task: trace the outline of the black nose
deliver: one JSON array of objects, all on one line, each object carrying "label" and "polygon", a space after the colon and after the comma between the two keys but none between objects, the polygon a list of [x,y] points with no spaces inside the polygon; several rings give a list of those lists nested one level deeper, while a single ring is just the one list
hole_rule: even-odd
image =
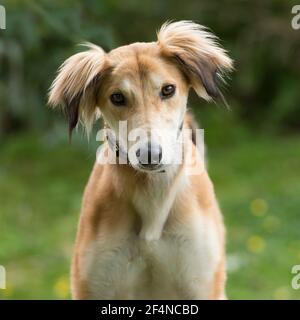
[{"label": "black nose", "polygon": [[136,151],[136,156],[140,164],[144,167],[150,168],[154,168],[160,164],[162,159],[162,147],[158,144],[154,144],[150,142],[146,143]]}]

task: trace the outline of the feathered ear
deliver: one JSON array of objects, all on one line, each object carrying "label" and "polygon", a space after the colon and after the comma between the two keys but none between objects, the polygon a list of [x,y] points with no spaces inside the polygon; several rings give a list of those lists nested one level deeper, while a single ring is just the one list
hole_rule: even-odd
[{"label": "feathered ear", "polygon": [[223,73],[232,70],[232,61],[227,55],[225,50],[220,47],[217,42],[217,38],[202,26],[190,21],[178,21],[180,22],[166,23],[162,26],[157,35],[160,48],[163,55],[175,59],[189,80],[191,85],[198,95],[208,100],[213,99],[224,98],[218,88],[217,83],[218,77],[222,78]]},{"label": "feathered ear", "polygon": [[92,44],[85,44],[89,47],[88,51],[78,53],[72,56],[64,62],[58,71],[58,74],[51,86],[49,96],[49,104],[55,107],[61,104],[66,113],[69,124],[69,137],[71,138],[72,131],[76,126],[80,118],[88,133],[89,133],[92,127],[95,117],[97,98],[97,93],[100,79],[103,75],[105,68],[105,52],[99,47]]}]

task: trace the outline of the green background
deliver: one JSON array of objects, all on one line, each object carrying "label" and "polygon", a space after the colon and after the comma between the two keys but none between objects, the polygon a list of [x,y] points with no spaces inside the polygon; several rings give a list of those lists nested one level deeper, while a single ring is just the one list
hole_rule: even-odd
[{"label": "green background", "polygon": [[0,30],[0,265],[5,266],[7,273],[7,290],[0,290],[0,298],[23,299],[69,299],[69,269],[83,189],[94,162],[97,145],[94,138],[88,143],[81,129],[75,133],[72,145],[68,144],[67,126],[61,114],[47,108],[47,92],[58,67],[65,59],[79,50],[77,43],[90,40],[106,50],[135,41],[152,41],[159,26],[167,20],[193,20],[207,26],[217,35],[235,62],[235,70],[223,90],[231,110],[207,103],[191,95],[189,104],[205,132],[209,169],[224,216],[227,229],[228,282],[227,289],[229,299],[300,299],[300,291],[291,287],[293,265],[300,264],[300,223],[299,219],[300,199],[300,92],[299,87],[300,65],[300,30],[293,30],[291,26],[293,1],[219,1],[213,0],[157,1],[117,0],[105,1],[12,0],[0,2],[6,8],[7,30]]}]

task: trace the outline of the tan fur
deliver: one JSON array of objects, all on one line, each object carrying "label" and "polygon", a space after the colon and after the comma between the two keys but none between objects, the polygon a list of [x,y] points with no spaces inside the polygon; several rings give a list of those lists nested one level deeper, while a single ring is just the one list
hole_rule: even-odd
[{"label": "tan fur", "polygon": [[[182,164],[169,166],[164,173],[153,173],[143,172],[133,165],[95,164],[85,191],[72,266],[72,293],[74,299],[220,299],[225,298],[225,234],[222,217],[214,193],[213,185],[208,176],[203,162],[193,164],[193,169],[198,169],[199,175],[188,175],[186,159]],[[63,64],[51,88],[49,100],[52,105],[63,104],[69,119],[70,131],[81,118],[88,131],[100,111],[108,128],[118,133],[118,122],[128,120],[128,130],[143,128],[148,132],[153,128],[167,128],[176,133],[183,118],[185,128],[195,129],[195,123],[191,116],[185,115],[189,88],[193,87],[200,96],[207,99],[216,98],[219,92],[214,78],[232,68],[232,62],[223,49],[218,46],[214,37],[200,26],[187,21],[164,24],[158,34],[158,41],[150,43],[137,43],[115,49],[108,53],[91,44],[90,50],[74,55]],[[121,91],[126,97],[126,107],[114,107],[110,101],[110,94]],[[173,84],[177,89],[171,99],[160,99],[160,89],[167,84]],[[156,138],[172,159],[171,137],[158,134]],[[185,147],[185,152],[195,158],[199,152],[190,140]],[[99,156],[105,157],[110,149],[105,142]],[[128,138],[121,137],[121,144]]]}]

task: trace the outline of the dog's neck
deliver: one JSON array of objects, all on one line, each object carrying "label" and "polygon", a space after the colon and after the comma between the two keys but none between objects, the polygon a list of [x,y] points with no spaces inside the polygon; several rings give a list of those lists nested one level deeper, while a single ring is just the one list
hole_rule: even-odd
[{"label": "dog's neck", "polygon": [[[175,202],[184,191],[189,179],[187,173],[185,159],[181,165],[172,165],[162,172],[150,173],[136,171],[127,160],[127,164],[119,164],[119,158],[128,159],[127,153],[122,150],[117,141],[108,135],[106,135],[108,148],[114,152],[117,158],[117,164],[111,165],[114,173],[115,181],[115,188],[119,196],[125,199],[138,215],[141,222],[141,226],[139,235],[142,239],[149,240],[156,240],[161,237],[166,222],[171,212]],[[190,152],[190,147],[187,146],[183,153]],[[183,124],[181,124],[178,133],[182,130]],[[106,124],[105,128],[110,128]]]},{"label": "dog's neck", "polygon": [[158,240],[161,236],[166,222],[171,212],[175,202],[179,195],[183,190],[184,181],[185,177],[184,172],[184,166],[182,165],[172,172],[158,173],[149,182],[145,189],[141,192],[137,189],[134,195],[133,204],[141,219],[142,223],[141,229],[139,235],[142,238],[146,240]]},{"label": "dog's neck", "polygon": [[120,197],[124,197],[134,209],[141,221],[141,226],[139,235],[142,239],[149,240],[158,240],[161,236],[166,222],[171,212],[176,200],[183,191],[188,179],[185,173],[185,163],[172,167],[162,173],[148,173],[138,172],[129,165],[112,165],[115,175],[115,187]]}]

